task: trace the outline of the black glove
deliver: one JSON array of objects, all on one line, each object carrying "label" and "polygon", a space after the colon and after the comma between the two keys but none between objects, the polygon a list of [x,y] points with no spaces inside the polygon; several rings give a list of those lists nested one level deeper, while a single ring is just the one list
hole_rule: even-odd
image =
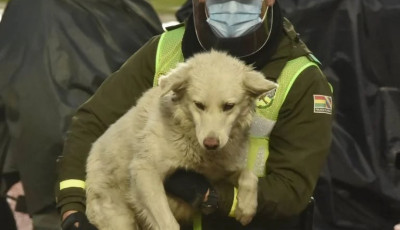
[{"label": "black glove", "polygon": [[189,204],[195,208],[199,208],[203,201],[208,190],[211,189],[211,185],[206,178],[202,175],[193,171],[187,171],[183,169],[179,169],[164,181],[164,185],[166,192],[181,199]]},{"label": "black glove", "polygon": [[[62,223],[62,229],[65,230],[98,230],[94,225],[90,224],[85,214],[81,212],[77,212],[69,215]],[[76,228],[75,224],[77,221],[79,224],[78,228],[77,226]]]}]

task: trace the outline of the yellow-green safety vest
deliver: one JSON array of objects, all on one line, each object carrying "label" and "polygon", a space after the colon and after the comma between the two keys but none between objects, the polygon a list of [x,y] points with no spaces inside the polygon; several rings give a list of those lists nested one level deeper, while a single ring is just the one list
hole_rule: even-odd
[{"label": "yellow-green safety vest", "polygon": [[[287,62],[277,81],[278,85],[277,89],[268,93],[264,98],[260,98],[256,103],[256,113],[250,129],[250,141],[247,159],[247,168],[250,169],[259,177],[265,176],[265,170],[266,164],[269,154],[269,136],[278,118],[279,111],[291,87],[296,79],[302,71],[311,66],[315,66],[319,68],[316,61],[310,61],[315,57],[302,56]],[[163,33],[160,38],[158,45],[156,57],[155,75],[153,82],[153,86],[157,86],[159,77],[166,74],[180,62],[183,62],[184,60],[181,48],[183,35],[186,27],[182,26]],[[201,230],[201,215],[197,215],[194,219],[193,230]],[[233,218],[237,202],[236,198],[237,192],[235,187],[232,209],[229,215]]]}]

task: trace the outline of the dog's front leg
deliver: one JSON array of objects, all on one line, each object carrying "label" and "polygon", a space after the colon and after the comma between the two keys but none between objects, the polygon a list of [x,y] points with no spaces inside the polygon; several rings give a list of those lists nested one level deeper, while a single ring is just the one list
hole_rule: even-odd
[{"label": "dog's front leg", "polygon": [[130,169],[131,173],[131,186],[132,204],[140,219],[146,221],[145,225],[149,225],[150,229],[161,230],[179,230],[180,228],[170,209],[160,173],[154,165],[149,165],[149,162],[145,161],[132,162]]},{"label": "dog's front leg", "polygon": [[235,217],[237,221],[241,222],[242,225],[246,225],[250,223],[256,213],[257,205],[258,182],[258,178],[251,170],[245,169],[239,174],[238,182],[237,207],[235,213]]}]

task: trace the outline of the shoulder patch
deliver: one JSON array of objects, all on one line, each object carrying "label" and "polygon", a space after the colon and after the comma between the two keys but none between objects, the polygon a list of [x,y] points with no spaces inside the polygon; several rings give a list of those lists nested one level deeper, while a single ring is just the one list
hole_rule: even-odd
[{"label": "shoulder patch", "polygon": [[331,96],[319,95],[315,94],[313,95],[314,105],[314,113],[321,113],[332,114],[332,98]]}]

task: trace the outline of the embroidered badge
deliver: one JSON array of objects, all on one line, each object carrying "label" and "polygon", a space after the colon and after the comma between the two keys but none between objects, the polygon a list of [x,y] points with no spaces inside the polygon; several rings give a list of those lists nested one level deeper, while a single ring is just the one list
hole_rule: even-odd
[{"label": "embroidered badge", "polygon": [[314,101],[314,113],[321,113],[332,114],[332,98],[331,96],[319,95],[313,95]]},{"label": "embroidered badge", "polygon": [[256,102],[256,106],[260,109],[264,109],[269,107],[272,103],[276,93],[276,88],[269,91],[258,99]]}]

